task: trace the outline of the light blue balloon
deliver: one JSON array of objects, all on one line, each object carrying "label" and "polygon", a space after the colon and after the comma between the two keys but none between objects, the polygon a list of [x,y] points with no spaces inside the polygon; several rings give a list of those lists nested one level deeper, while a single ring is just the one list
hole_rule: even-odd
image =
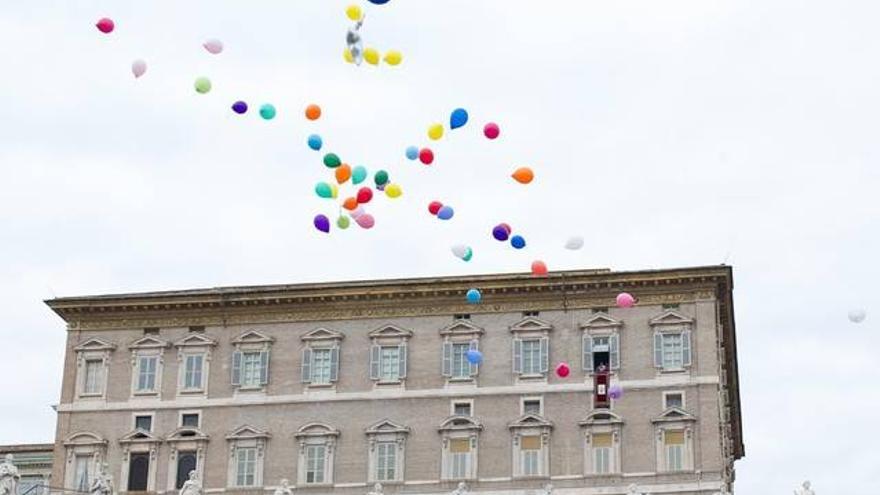
[{"label": "light blue balloon", "polygon": [[478,365],[482,363],[483,359],[482,353],[478,350],[474,349],[469,349],[466,354],[467,359],[470,364]]},{"label": "light blue balloon", "polygon": [[437,217],[442,220],[448,220],[452,218],[454,214],[453,208],[449,206],[442,206],[438,212]]},{"label": "light blue balloon", "polygon": [[322,139],[318,134],[313,134],[308,137],[308,142],[307,140],[308,145],[311,149],[316,151],[321,149],[322,145]]},{"label": "light blue balloon", "polygon": [[464,126],[468,121],[469,116],[466,110],[462,108],[457,108],[451,113],[450,118],[450,128],[455,129]]},{"label": "light blue balloon", "polygon": [[352,170],[351,177],[352,183],[356,185],[362,182],[366,179],[367,175],[367,171],[365,167],[361,166],[355,166]]},{"label": "light blue balloon", "polygon": [[480,302],[482,297],[481,293],[478,289],[472,288],[467,291],[466,296],[467,302],[472,304],[476,304]]},{"label": "light blue balloon", "polygon": [[410,160],[415,160],[417,159],[419,155],[419,151],[418,147],[414,146],[409,146],[408,148],[407,146],[405,153],[406,157]]}]

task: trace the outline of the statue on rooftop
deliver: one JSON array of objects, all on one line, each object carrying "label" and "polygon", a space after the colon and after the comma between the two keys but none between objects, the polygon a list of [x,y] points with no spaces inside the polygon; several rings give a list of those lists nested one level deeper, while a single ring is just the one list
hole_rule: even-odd
[{"label": "statue on rooftop", "polygon": [[13,454],[6,454],[4,462],[0,463],[0,495],[17,495],[20,476],[17,468],[13,463]]},{"label": "statue on rooftop", "polygon": [[464,482],[459,482],[457,488],[451,492],[451,495],[467,495],[468,493],[468,487],[466,483]]},{"label": "statue on rooftop", "polygon": [[293,491],[289,486],[289,482],[288,479],[281,479],[279,487],[274,490],[274,495],[292,495]]},{"label": "statue on rooftop", "polygon": [[815,495],[815,492],[811,488],[811,484],[809,480],[802,482],[802,486],[794,491],[794,495]]},{"label": "statue on rooftop", "polygon": [[112,476],[108,473],[108,464],[104,462],[99,465],[98,471],[95,476],[90,487],[89,491],[91,495],[114,495],[115,493],[114,485]]},{"label": "statue on rooftop", "polygon": [[368,495],[384,495],[384,490],[382,484],[377,482],[373,485],[373,489],[366,494]]},{"label": "statue on rooftop", "polygon": [[202,495],[203,492],[201,483],[198,477],[197,471],[193,470],[189,472],[189,479],[184,483],[179,492],[179,495]]}]

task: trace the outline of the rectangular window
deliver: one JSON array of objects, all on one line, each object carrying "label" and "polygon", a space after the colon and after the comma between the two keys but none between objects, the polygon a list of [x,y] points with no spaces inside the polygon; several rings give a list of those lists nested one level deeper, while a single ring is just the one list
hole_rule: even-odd
[{"label": "rectangular window", "polygon": [[385,381],[397,381],[400,377],[400,346],[382,346],[380,353],[380,380]]},{"label": "rectangular window", "polygon": [[542,408],[541,399],[524,399],[523,402],[523,414],[527,414],[542,415]]},{"label": "rectangular window", "polygon": [[235,452],[236,462],[236,486],[255,486],[256,447],[238,447]]},{"label": "rectangular window", "polygon": [[452,346],[452,363],[451,376],[454,378],[463,378],[470,377],[470,364],[467,359],[467,353],[471,345],[467,343],[454,343]]},{"label": "rectangular window", "polygon": [[380,481],[391,481],[396,479],[396,462],[397,444],[394,442],[381,442],[377,444],[377,468],[376,479]]},{"label": "rectangular window", "polygon": [[541,358],[541,341],[538,339],[532,339],[528,340],[522,340],[521,344],[522,374],[538,374],[542,373]]},{"label": "rectangular window", "polygon": [[522,313],[523,317],[538,317],[540,313],[539,311],[525,311]]},{"label": "rectangular window", "polygon": [[682,334],[674,333],[676,334],[662,334],[662,367],[666,369],[675,369],[683,367],[682,350],[683,352],[682,339]]},{"label": "rectangular window", "polygon": [[141,356],[138,360],[138,373],[137,392],[151,392],[156,390],[156,372],[158,360],[158,356]]},{"label": "rectangular window", "polygon": [[241,358],[241,378],[240,385],[243,387],[259,387],[261,384],[261,352],[243,352]]},{"label": "rectangular window", "polygon": [[683,470],[684,438],[684,431],[666,431],[664,435],[664,442],[666,454],[666,467],[667,471],[679,471]]},{"label": "rectangular window", "polygon": [[597,433],[592,435],[593,472],[596,474],[605,474],[611,472],[612,433]]},{"label": "rectangular window", "polygon": [[306,483],[323,483],[325,478],[324,474],[325,456],[325,445],[310,445],[306,447]]},{"label": "rectangular window", "polygon": [[140,415],[135,417],[135,429],[145,430],[143,431],[151,432],[152,420],[152,416],[148,415]]},{"label": "rectangular window", "polygon": [[201,390],[203,386],[202,376],[203,372],[204,355],[200,354],[190,354],[185,357],[184,389],[189,390]]},{"label": "rectangular window", "polygon": [[90,478],[89,469],[92,459],[92,455],[76,455],[75,460],[75,469],[74,490],[82,492],[88,492],[90,488]]},{"label": "rectangular window", "polygon": [[20,495],[24,494],[31,495],[42,495],[46,493],[44,480],[42,476],[36,475],[23,475],[20,479],[18,487],[18,494],[9,494],[12,495]]},{"label": "rectangular window", "polygon": [[83,389],[83,394],[99,394],[102,392],[103,382],[103,360],[98,359],[96,360],[86,360],[85,363]]},{"label": "rectangular window", "polygon": [[469,468],[471,455],[470,440],[466,438],[461,439],[451,439],[449,447],[451,459],[451,477],[455,479],[464,479],[469,477]]},{"label": "rectangular window", "polygon": [[522,476],[534,476],[540,474],[540,462],[541,440],[540,436],[523,436],[520,440],[520,447],[522,467]]},{"label": "rectangular window", "polygon": [[472,416],[472,406],[470,402],[453,402],[453,415],[460,416]]},{"label": "rectangular window", "polygon": [[331,383],[331,369],[332,365],[331,360],[331,349],[313,349],[311,353],[311,383],[316,384],[327,384]]},{"label": "rectangular window", "polygon": [[668,393],[664,395],[664,408],[669,408],[673,407],[682,408],[684,407],[683,393]]},{"label": "rectangular window", "polygon": [[183,413],[181,416],[181,426],[188,427],[198,428],[200,421],[200,417],[199,413]]}]

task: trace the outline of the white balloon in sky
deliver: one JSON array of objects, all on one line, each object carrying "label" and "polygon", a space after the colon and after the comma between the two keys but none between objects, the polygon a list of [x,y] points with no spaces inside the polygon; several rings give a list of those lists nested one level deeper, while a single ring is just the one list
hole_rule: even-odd
[{"label": "white balloon in sky", "polygon": [[141,77],[145,73],[147,69],[146,62],[140,59],[136,59],[138,60],[133,61],[131,68],[133,75],[137,78]]},{"label": "white balloon in sky", "polygon": [[578,250],[582,248],[584,244],[584,239],[580,236],[571,236],[567,241],[564,248],[571,250]]},{"label": "white balloon in sky", "polygon": [[455,257],[462,258],[467,254],[467,246],[466,246],[462,244],[457,244],[453,246],[452,245],[451,250]]},{"label": "white balloon in sky", "polygon": [[221,40],[215,39],[209,39],[203,43],[203,47],[211,54],[220,54],[223,50],[223,44]]},{"label": "white balloon in sky", "polygon": [[853,309],[848,312],[848,318],[851,322],[856,323],[861,323],[866,317],[866,313],[864,309]]}]

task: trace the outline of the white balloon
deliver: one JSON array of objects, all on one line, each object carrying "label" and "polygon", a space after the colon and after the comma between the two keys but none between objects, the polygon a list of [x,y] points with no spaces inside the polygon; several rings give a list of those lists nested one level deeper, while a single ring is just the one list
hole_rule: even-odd
[{"label": "white balloon", "polygon": [[132,64],[131,68],[133,75],[137,78],[141,77],[147,70],[147,66],[145,61],[140,59],[136,59]]},{"label": "white balloon", "polygon": [[582,248],[584,244],[584,240],[583,237],[577,236],[571,236],[567,241],[564,248],[571,250],[578,250]]},{"label": "white balloon", "polygon": [[357,220],[358,216],[359,217],[366,213],[365,212],[363,207],[359,205],[356,209],[350,212],[349,214],[353,219]]},{"label": "white balloon", "polygon": [[457,244],[453,246],[452,246],[451,250],[455,257],[462,258],[467,254],[468,247],[462,244]]},{"label": "white balloon", "polygon": [[202,45],[206,50],[212,54],[220,54],[223,50],[223,44],[220,40],[216,39],[209,39]]},{"label": "white balloon", "polygon": [[866,317],[866,313],[864,309],[853,309],[848,312],[848,318],[851,322],[856,323],[861,323]]}]

